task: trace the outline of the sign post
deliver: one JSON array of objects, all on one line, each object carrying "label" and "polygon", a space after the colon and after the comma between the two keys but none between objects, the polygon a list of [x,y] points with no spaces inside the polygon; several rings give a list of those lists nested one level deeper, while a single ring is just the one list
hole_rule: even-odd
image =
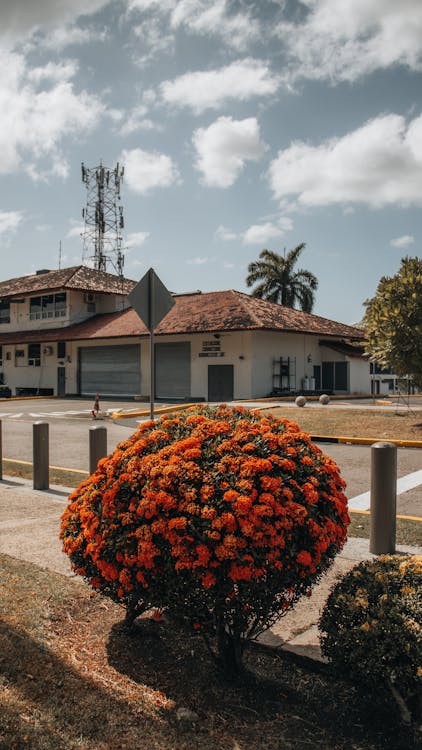
[{"label": "sign post", "polygon": [[150,418],[154,420],[155,384],[155,361],[154,332],[156,328],[161,321],[168,313],[175,303],[174,299],[152,268],[150,268],[127,297],[131,305],[148,329],[150,334]]}]

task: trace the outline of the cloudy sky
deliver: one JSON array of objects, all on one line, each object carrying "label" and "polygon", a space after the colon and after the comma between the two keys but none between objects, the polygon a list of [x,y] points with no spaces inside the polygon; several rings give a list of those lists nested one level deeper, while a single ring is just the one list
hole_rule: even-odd
[{"label": "cloudy sky", "polygon": [[395,273],[404,255],[420,256],[422,223],[422,0],[131,0],[2,0],[0,7],[0,239],[3,279],[32,273],[37,269],[71,266],[82,262],[82,211],[88,196],[81,179],[81,161],[88,167],[125,165],[121,196],[124,213],[125,276],[138,280],[151,265],[171,291],[234,289],[246,291],[247,264],[265,247],[281,253],[305,241],[300,265],[314,272],[320,281],[314,313],[347,323],[359,321],[364,300],[374,294],[381,275]]}]

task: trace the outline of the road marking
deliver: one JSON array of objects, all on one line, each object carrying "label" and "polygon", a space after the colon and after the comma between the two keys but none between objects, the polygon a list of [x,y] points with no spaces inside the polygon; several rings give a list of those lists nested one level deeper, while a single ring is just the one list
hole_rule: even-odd
[{"label": "road marking", "polygon": [[73,415],[91,414],[91,410],[83,410],[85,411],[77,410],[71,411],[57,411],[51,412],[35,413],[31,412],[30,415],[32,417],[50,417],[59,416],[57,417]]},{"label": "road marking", "polygon": [[[397,495],[401,494],[422,484],[422,470],[417,471],[412,473],[398,479],[397,482]],[[348,504],[349,509],[354,510],[369,510],[370,506],[370,491],[358,495],[353,498],[349,499]]]},{"label": "road marking", "polygon": [[9,418],[11,419],[15,418],[19,418],[23,416],[23,415],[22,411],[21,413],[11,414]]}]

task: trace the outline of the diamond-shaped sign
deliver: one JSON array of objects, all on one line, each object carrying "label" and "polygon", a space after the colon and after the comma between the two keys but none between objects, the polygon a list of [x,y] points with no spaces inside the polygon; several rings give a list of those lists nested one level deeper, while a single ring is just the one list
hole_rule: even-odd
[{"label": "diamond-shaped sign", "polygon": [[150,332],[153,332],[175,303],[174,299],[151,267],[130,293],[128,299],[131,305],[145,324]]}]

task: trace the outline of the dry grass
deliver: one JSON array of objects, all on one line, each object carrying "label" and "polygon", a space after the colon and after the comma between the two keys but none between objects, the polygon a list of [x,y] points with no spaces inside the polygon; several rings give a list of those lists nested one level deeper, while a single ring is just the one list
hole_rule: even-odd
[{"label": "dry grass", "polygon": [[393,405],[387,410],[367,409],[337,407],[334,403],[322,408],[307,408],[277,407],[270,410],[274,416],[286,418],[298,423],[302,429],[312,435],[325,436],[338,436],[383,439],[414,440],[422,440],[422,412],[414,412],[401,409],[397,410]]},{"label": "dry grass", "polygon": [[[399,727],[395,710],[377,708],[369,696],[323,672],[313,672],[288,661],[279,653],[253,648],[247,651],[246,664],[249,672],[242,684],[222,683],[200,640],[184,635],[173,626],[144,618],[130,635],[123,627],[121,608],[93,593],[79,581],[54,574],[6,556],[0,556],[2,568],[0,646],[0,691],[2,696],[0,712],[0,750],[133,750],[138,747],[154,750],[306,750],[416,750],[418,742],[417,730]],[[183,707],[195,712],[194,721],[179,721],[177,711]]]}]

